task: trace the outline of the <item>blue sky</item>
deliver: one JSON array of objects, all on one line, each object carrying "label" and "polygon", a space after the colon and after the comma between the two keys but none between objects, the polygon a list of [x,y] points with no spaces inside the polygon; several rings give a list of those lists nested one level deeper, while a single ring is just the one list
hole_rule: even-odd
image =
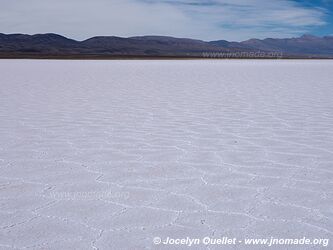
[{"label": "blue sky", "polygon": [[0,33],[57,33],[80,40],[97,35],[111,35],[127,37],[141,35],[160,35],[195,38],[205,40],[213,40],[222,39],[238,41],[252,38],[281,37],[295,37],[303,34],[326,35],[333,35],[333,0],[315,0],[311,1],[301,0],[55,0],[0,0]]},{"label": "blue sky", "polygon": [[317,27],[312,27],[309,29],[309,33],[320,36],[331,35],[333,35],[333,0],[304,0],[295,0],[295,2],[303,6],[311,8],[320,8],[324,10],[325,14],[323,18],[323,19],[326,23],[327,24]]}]

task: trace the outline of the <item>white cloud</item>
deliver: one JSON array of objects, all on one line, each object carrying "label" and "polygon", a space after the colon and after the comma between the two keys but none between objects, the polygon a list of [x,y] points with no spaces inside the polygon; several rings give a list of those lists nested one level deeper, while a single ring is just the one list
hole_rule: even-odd
[{"label": "white cloud", "polygon": [[207,40],[219,39],[242,40],[254,37],[287,37],[301,34],[307,32],[309,27],[324,25],[325,10],[317,8],[308,9],[290,0],[203,0],[80,0],[59,0],[55,1],[47,0],[0,0],[0,32],[7,33],[21,32],[26,33],[39,33],[54,32],[78,39],[82,39],[97,35],[133,36],[138,35],[168,35],[180,37],[189,37]]}]

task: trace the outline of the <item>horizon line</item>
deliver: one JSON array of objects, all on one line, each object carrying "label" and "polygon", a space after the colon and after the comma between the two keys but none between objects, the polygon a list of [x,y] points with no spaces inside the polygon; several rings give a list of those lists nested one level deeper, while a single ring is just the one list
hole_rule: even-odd
[{"label": "horizon line", "polygon": [[73,40],[77,42],[83,42],[93,38],[99,38],[101,37],[112,38],[131,39],[148,37],[155,38],[159,38],[157,37],[164,38],[185,39],[196,41],[208,42],[223,41],[240,43],[252,40],[260,40],[262,41],[268,39],[275,39],[279,40],[290,39],[295,39],[304,37],[325,38],[329,37],[333,37],[333,35],[328,35],[320,36],[307,33],[304,34],[299,36],[289,37],[274,38],[270,37],[264,38],[263,39],[257,38],[254,37],[246,40],[240,41],[233,41],[224,39],[212,40],[205,40],[186,37],[181,37],[162,35],[146,35],[134,36],[126,37],[110,35],[102,35],[94,36],[87,38],[83,40],[78,40],[62,34],[52,32],[44,33],[36,33],[32,34],[26,33],[4,33],[0,32],[0,35],[24,35],[28,36],[47,35],[55,35],[63,37],[67,39]]}]

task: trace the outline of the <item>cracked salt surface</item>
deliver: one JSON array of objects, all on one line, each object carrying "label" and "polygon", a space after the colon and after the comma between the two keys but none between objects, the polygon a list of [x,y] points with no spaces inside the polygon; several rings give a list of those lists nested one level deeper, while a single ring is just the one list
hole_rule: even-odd
[{"label": "cracked salt surface", "polygon": [[[236,237],[319,238],[333,238],[333,92],[332,77],[333,61],[281,61],[237,61],[58,61],[0,60],[0,249],[171,249],[171,246],[153,246],[153,237]],[[319,249],[321,246],[302,246],[297,249]],[[289,249],[286,245],[275,249]]]}]

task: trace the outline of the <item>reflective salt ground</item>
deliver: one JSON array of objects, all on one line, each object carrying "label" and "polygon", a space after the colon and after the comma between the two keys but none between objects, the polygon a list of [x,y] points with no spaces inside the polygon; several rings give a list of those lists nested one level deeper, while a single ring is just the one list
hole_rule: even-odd
[{"label": "reflective salt ground", "polygon": [[[0,60],[0,249],[174,249],[175,246],[153,245],[154,237],[168,238],[238,237],[317,238],[332,238],[333,230],[333,61],[274,60],[100,61],[68,61]],[[220,246],[195,246],[190,249],[221,249]],[[321,249],[317,246],[302,246],[301,249]],[[244,249],[242,245],[228,246],[232,249]],[[282,246],[269,249],[291,249]]]}]

